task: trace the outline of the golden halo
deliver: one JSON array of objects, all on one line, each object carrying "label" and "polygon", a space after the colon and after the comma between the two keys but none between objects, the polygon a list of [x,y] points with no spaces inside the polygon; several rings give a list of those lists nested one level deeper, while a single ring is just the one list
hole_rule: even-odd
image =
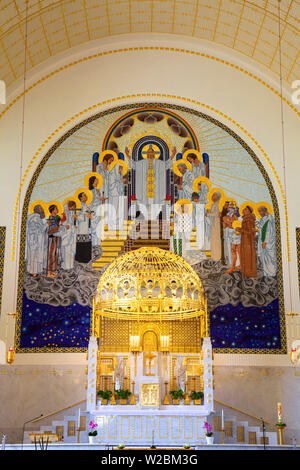
[{"label": "golden halo", "polygon": [[256,204],[256,209],[257,217],[260,218],[262,218],[261,217],[258,211],[258,208],[262,206],[267,208],[269,214],[273,215],[274,212],[273,207],[270,203],[264,201]]},{"label": "golden halo", "polygon": [[50,216],[49,215],[48,207],[46,203],[45,202],[41,200],[38,200],[31,203],[29,209],[29,214],[33,214],[35,206],[40,205],[43,209],[46,217]]},{"label": "golden halo", "polygon": [[103,184],[103,176],[96,172],[92,172],[84,176],[84,182],[85,186],[89,189],[89,179],[93,176],[95,176],[98,180],[97,189],[99,189]]},{"label": "golden halo", "polygon": [[242,217],[243,215],[243,210],[244,210],[246,206],[248,206],[252,207],[253,211],[254,214],[257,215],[256,205],[255,203],[251,201],[249,202],[250,201],[246,201],[242,203],[239,208],[239,212]]},{"label": "golden halo", "polygon": [[174,172],[177,176],[182,177],[182,175],[178,168],[179,165],[182,164],[186,165],[189,170],[192,171],[192,167],[190,163],[186,160],[181,159],[179,160],[174,162],[173,165],[173,170]]},{"label": "golden halo", "polygon": [[70,201],[74,202],[76,206],[76,209],[79,208],[79,203],[78,199],[74,196],[72,197],[67,197],[63,202],[63,207]]},{"label": "golden halo", "polygon": [[226,202],[227,200],[230,204],[232,203],[237,209],[237,203],[235,199],[230,197],[226,196]]},{"label": "golden halo", "polygon": [[[159,154],[155,154],[154,157],[155,159],[159,159],[160,155],[161,152],[159,148],[156,144],[151,144],[154,151],[158,151],[157,150],[160,152]],[[147,157],[144,152],[148,150],[150,146],[150,144],[146,144],[142,149],[142,156],[145,160]]]},{"label": "golden halo", "polygon": [[196,155],[198,160],[201,162],[203,161],[203,159],[201,153],[199,151],[191,149],[190,149],[186,151],[185,151],[183,155],[183,160],[187,160],[187,156],[190,154],[194,154]]},{"label": "golden halo", "polygon": [[114,160],[111,165],[112,165],[112,168],[110,168],[110,172],[116,165],[119,165],[123,167],[123,177],[127,174],[128,170],[128,164],[124,161],[120,159],[119,159],[115,162]]},{"label": "golden halo", "polygon": [[86,205],[88,205],[92,202],[93,198],[93,194],[92,193],[89,189],[85,188],[79,188],[75,193],[75,198],[77,198],[78,202],[78,207],[81,208],[81,203],[78,196],[79,196],[80,193],[84,192],[86,194],[87,198]]},{"label": "golden halo", "polygon": [[193,188],[196,193],[198,193],[199,189],[198,188],[199,183],[203,183],[207,185],[208,189],[210,190],[212,185],[210,180],[206,177],[202,176],[198,176],[193,182]]},{"label": "golden halo", "polygon": [[187,199],[181,199],[177,201],[174,206],[174,211],[179,215],[182,213],[180,212],[179,211],[179,207],[181,207],[183,205],[188,205],[188,212],[190,215],[193,211],[193,205],[191,201]]},{"label": "golden halo", "polygon": [[53,205],[57,206],[58,210],[58,215],[61,216],[62,216],[62,215],[64,211],[62,203],[58,201],[52,201],[48,203],[47,202],[48,211],[49,215],[51,215],[49,209],[50,206]]},{"label": "golden halo", "polygon": [[98,164],[102,163],[105,156],[106,155],[112,155],[113,157],[113,161],[110,165],[109,167],[109,171],[111,171],[112,168],[112,164],[118,160],[118,157],[115,151],[110,150],[106,150],[100,153],[98,160]]},{"label": "golden halo", "polygon": [[232,223],[232,227],[233,229],[240,228],[242,226],[242,222],[239,220],[237,220]]},{"label": "golden halo", "polygon": [[218,193],[220,194],[219,205],[219,210],[222,211],[224,205],[226,200],[227,200],[225,192],[222,189],[218,188],[211,188],[208,193],[207,196],[208,203],[206,206],[207,209],[210,209],[213,203],[211,198],[214,193]]}]

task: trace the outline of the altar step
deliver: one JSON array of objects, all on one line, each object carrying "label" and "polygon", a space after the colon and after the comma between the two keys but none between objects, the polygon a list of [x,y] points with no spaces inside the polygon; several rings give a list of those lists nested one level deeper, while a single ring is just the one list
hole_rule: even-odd
[{"label": "altar step", "polygon": [[[264,436],[260,427],[251,425],[246,421],[239,421],[234,417],[224,417],[224,424],[225,429],[224,438],[224,444],[229,445],[244,445],[255,446],[264,444],[263,438],[265,435],[265,444],[270,447],[278,445],[277,431],[266,431]],[[43,435],[44,443],[48,436],[54,437],[57,436],[58,443],[77,443],[78,436],[77,432],[79,412],[78,410],[69,416],[65,416],[63,420],[54,420],[51,425],[40,427],[39,431],[26,431],[24,434],[24,443],[27,444],[33,442],[29,435],[33,433],[37,435],[37,440],[39,439],[38,434]],[[221,416],[221,412],[215,412],[206,419],[213,425],[214,437],[214,444],[218,445],[222,444]],[[95,418],[88,412],[81,411],[80,416],[80,422],[79,443],[88,443],[88,437],[87,432],[90,420]],[[140,444],[140,440],[135,440],[129,437],[135,435],[134,430],[130,431],[128,422],[128,431],[125,431],[128,435],[128,439],[121,438],[118,434],[117,427],[115,433],[116,443],[111,439],[105,438],[101,440],[102,445],[106,441],[107,445],[113,445],[122,441],[127,445]],[[155,444],[165,445],[172,445],[172,437],[166,437],[165,441],[158,438]],[[128,408],[132,408],[126,406],[126,410],[124,416],[130,416],[135,416],[134,406],[131,413],[128,415]],[[197,445],[206,445],[205,439],[196,439]],[[103,413],[107,415],[108,405],[103,406]],[[114,406],[110,413],[113,418],[116,414]],[[175,406],[174,415],[178,416],[178,406]],[[184,444],[189,444],[188,438],[183,438]],[[191,418],[187,417],[187,421],[182,428],[189,423]],[[176,423],[179,417],[170,421]],[[165,406],[164,409],[168,410],[171,407]],[[124,418],[127,423],[128,418]],[[101,415],[100,410],[97,414]],[[177,429],[176,435],[180,429]],[[174,441],[173,444],[179,444]]]}]

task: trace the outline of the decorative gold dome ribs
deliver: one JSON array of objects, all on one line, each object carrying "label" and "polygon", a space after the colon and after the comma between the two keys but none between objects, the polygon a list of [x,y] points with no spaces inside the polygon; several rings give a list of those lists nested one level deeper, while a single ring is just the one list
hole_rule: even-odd
[{"label": "decorative gold dome ribs", "polygon": [[206,306],[202,284],[198,276],[191,266],[181,257],[168,251],[159,248],[143,247],[139,249],[123,254],[110,264],[100,279],[97,290],[97,294],[94,300],[94,314],[105,317],[132,320],[174,320],[198,317],[205,314]]}]

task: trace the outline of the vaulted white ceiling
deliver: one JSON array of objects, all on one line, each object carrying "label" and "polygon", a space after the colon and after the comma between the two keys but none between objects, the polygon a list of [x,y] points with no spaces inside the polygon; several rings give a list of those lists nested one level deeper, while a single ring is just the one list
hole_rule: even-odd
[{"label": "vaulted white ceiling", "polygon": [[[278,4],[277,0],[96,0],[28,0],[28,19],[27,23],[28,43],[26,66],[27,71],[49,58],[70,48],[97,39],[126,33],[147,32],[176,34],[208,40],[235,50],[262,64],[275,73],[279,74]],[[10,85],[24,74],[26,0],[0,0],[0,78]],[[281,29],[283,78],[289,83],[300,78],[300,37],[299,32],[300,0],[280,0],[282,23]]]}]

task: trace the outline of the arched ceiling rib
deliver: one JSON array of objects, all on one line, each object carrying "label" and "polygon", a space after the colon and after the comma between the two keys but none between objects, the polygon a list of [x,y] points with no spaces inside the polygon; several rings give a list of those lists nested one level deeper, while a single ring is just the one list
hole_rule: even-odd
[{"label": "arched ceiling rib", "polygon": [[[262,64],[274,73],[279,74],[278,23],[278,4],[276,0],[136,0],[29,0],[28,9],[28,43],[26,69],[29,70],[49,58],[70,48],[89,41],[119,34],[142,32],[178,34],[208,40],[231,48]],[[8,86],[24,74],[25,24],[26,0],[0,0],[0,79],[4,80]],[[281,0],[282,29],[282,56],[283,78],[289,83],[300,78],[300,37],[299,32],[300,0]]]}]

